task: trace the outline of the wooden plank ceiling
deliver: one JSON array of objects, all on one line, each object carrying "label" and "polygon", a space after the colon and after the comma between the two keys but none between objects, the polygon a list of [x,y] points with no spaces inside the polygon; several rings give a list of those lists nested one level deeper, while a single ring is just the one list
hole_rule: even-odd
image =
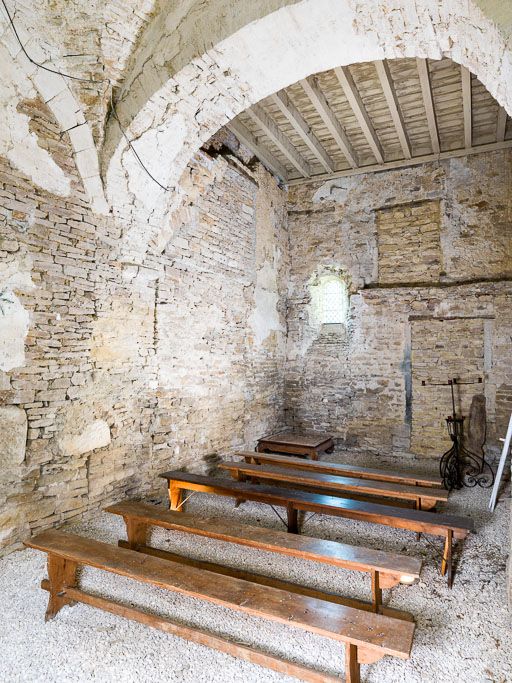
[{"label": "wooden plank ceiling", "polygon": [[242,113],[228,124],[228,128],[268,168],[284,182],[290,185],[423,163],[435,159],[453,157],[512,146],[512,124],[510,119],[477,78],[466,69],[448,59],[430,60],[417,58],[355,64],[348,67],[341,67],[311,76],[263,100]]}]

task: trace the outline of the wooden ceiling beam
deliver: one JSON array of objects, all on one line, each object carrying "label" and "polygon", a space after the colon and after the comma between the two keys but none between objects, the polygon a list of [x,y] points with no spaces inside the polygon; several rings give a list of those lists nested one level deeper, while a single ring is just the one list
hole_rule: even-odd
[{"label": "wooden ceiling beam", "polygon": [[356,154],[345,132],[328,103],[323,93],[318,86],[317,80],[313,77],[309,77],[300,81],[302,87],[309,98],[345,157],[352,168],[358,168],[358,163]]},{"label": "wooden ceiling beam", "polygon": [[417,65],[424,104],[431,141],[432,149],[434,154],[440,154],[440,149],[439,136],[434,106],[430,77],[428,66],[427,59],[423,58],[416,58]]},{"label": "wooden ceiling beam", "polygon": [[302,178],[293,178],[289,180],[288,185],[292,186],[311,182],[326,181],[338,178],[369,173],[400,169],[451,158],[458,158],[475,154],[512,148],[512,140],[507,140],[503,142],[480,145],[465,149],[454,150],[418,156],[408,160],[399,160],[365,166],[361,166],[356,169],[349,169],[329,174],[322,174],[316,175],[307,180]]},{"label": "wooden ceiling beam", "polygon": [[252,118],[252,119],[264,132],[272,141],[282,153],[298,171],[300,173],[307,178],[311,177],[311,171],[308,163],[290,142],[287,137],[283,134],[275,123],[266,113],[260,105],[254,105],[245,112]]},{"label": "wooden ceiling beam", "polygon": [[306,121],[297,108],[290,99],[284,89],[270,96],[272,100],[280,110],[314,155],[327,172],[335,172],[335,166],[334,162],[329,156],[318,139],[315,135]]},{"label": "wooden ceiling beam", "polygon": [[469,149],[472,145],[472,95],[471,72],[462,65],[460,66],[461,72],[463,106],[464,128],[464,146]]},{"label": "wooden ceiling beam", "polygon": [[227,124],[227,128],[236,136],[238,140],[246,146],[264,165],[284,182],[288,182],[288,175],[286,170],[270,151],[260,143],[244,124],[239,121],[234,119]]},{"label": "wooden ceiling beam", "polygon": [[348,67],[344,66],[333,69],[335,74],[360,126],[377,162],[384,163],[384,153],[380,142],[355,83]]},{"label": "wooden ceiling beam", "polygon": [[505,140],[507,117],[507,113],[505,109],[500,106],[498,112],[497,127],[496,136],[497,142],[502,142]]},{"label": "wooden ceiling beam", "polygon": [[409,160],[412,156],[412,151],[410,141],[408,136],[400,106],[387,61],[375,61],[374,63],[379,79],[400,143],[405,158]]}]

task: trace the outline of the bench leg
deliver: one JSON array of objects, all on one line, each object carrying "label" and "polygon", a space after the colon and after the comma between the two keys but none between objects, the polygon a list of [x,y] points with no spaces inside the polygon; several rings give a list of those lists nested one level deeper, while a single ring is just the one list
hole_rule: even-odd
[{"label": "bench leg", "polygon": [[59,612],[61,608],[67,604],[72,604],[72,601],[65,597],[63,593],[66,587],[75,587],[77,581],[76,577],[77,563],[51,554],[48,554],[48,572],[50,596],[45,616],[45,621],[49,621]]},{"label": "bench leg", "polygon": [[444,549],[443,558],[441,566],[441,573],[443,576],[448,572],[448,585],[451,589],[453,582],[452,554],[452,547],[453,531],[450,529],[448,529]]},{"label": "bench leg", "polygon": [[346,683],[360,683],[360,665],[358,661],[358,657],[357,646],[352,644],[347,643],[345,646],[345,679]]},{"label": "bench leg", "polygon": [[294,508],[291,505],[287,505],[287,521],[288,527],[287,529],[288,533],[298,534],[298,510]]},{"label": "bench leg", "polygon": [[449,528],[446,534],[446,539],[444,543],[443,561],[441,563],[441,575],[444,576],[448,570],[448,585],[451,589],[452,585],[452,549],[453,531]]},{"label": "bench leg", "polygon": [[136,549],[140,546],[145,546],[147,542],[148,527],[146,523],[126,517],[124,518],[126,526],[128,544],[131,549]]},{"label": "bench leg", "polygon": [[[417,498],[415,502],[415,509],[421,511],[422,507],[421,499],[419,498]],[[422,533],[418,532],[416,534],[416,539],[418,542],[421,538],[421,534]]]},{"label": "bench leg", "polygon": [[177,486],[177,482],[169,481],[169,493],[170,509],[179,512],[183,511],[183,504],[182,506],[183,498],[183,489]]},{"label": "bench leg", "polygon": [[380,572],[372,570],[371,574],[372,594],[372,599],[374,611],[376,613],[380,613],[382,605],[382,590],[380,586]]},{"label": "bench leg", "polygon": [[[241,482],[246,481],[246,479],[245,475],[237,470],[238,471],[231,471],[231,476],[235,481],[239,481]],[[235,508],[238,508],[241,504],[245,502],[245,499],[238,497],[235,500]]]}]

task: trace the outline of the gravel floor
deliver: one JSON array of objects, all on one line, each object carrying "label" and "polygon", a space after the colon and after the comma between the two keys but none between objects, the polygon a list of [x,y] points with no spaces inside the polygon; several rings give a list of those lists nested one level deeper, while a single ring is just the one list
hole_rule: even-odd
[{"label": "gravel floor", "polygon": [[[412,533],[363,523],[317,516],[306,523],[304,534],[416,555],[425,560],[421,582],[411,587],[399,586],[384,594],[388,605],[409,611],[416,616],[417,627],[411,660],[404,661],[389,657],[362,669],[362,679],[368,683],[423,682],[505,683],[512,681],[512,614],[507,605],[505,568],[509,547],[510,491],[507,487],[493,515],[487,511],[488,491],[473,489],[452,494],[447,510],[472,516],[477,524],[477,533],[465,541],[452,591],[438,572],[441,539],[423,536],[418,543]],[[4,606],[0,623],[0,681],[53,681],[137,683],[178,680],[185,683],[282,682],[296,680],[83,605],[63,609],[52,622],[44,623],[47,594],[38,587],[46,573],[44,554],[26,549],[0,560],[0,592]],[[196,600],[176,595],[96,570],[83,569],[80,585],[92,591],[222,634],[340,676],[343,670],[343,649],[336,642]],[[208,559],[368,600],[370,596],[368,576],[174,532],[154,531],[151,543],[201,559]],[[248,503],[236,510],[230,500],[197,493],[187,504],[187,511],[209,511],[269,527],[283,528],[269,507]],[[104,514],[93,521],[69,527],[74,532],[113,543],[125,535],[121,519]]]}]

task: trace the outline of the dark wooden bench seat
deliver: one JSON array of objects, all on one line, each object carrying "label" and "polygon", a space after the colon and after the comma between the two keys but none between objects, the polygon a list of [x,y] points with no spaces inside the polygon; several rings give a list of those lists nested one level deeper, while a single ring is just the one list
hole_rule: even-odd
[{"label": "dark wooden bench seat", "polygon": [[307,460],[303,458],[286,456],[276,453],[263,453],[248,451],[240,451],[234,454],[243,457],[247,463],[261,464],[266,463],[278,466],[336,475],[391,482],[414,486],[443,488],[442,478],[435,476],[430,476],[407,471],[398,471],[376,469],[343,463]]},{"label": "dark wooden bench seat", "polygon": [[180,510],[183,506],[183,490],[198,491],[280,506],[286,508],[287,518],[287,528],[289,532],[298,533],[298,511],[306,511],[360,520],[421,533],[426,533],[443,537],[445,541],[441,572],[448,575],[448,585],[452,586],[453,578],[452,545],[453,539],[463,539],[474,530],[474,523],[470,518],[364,502],[292,489],[288,489],[215,478],[178,471],[171,471],[159,475],[168,481],[170,505],[172,510]]},{"label": "dark wooden bench seat", "polygon": [[[370,573],[372,582],[372,604],[338,596],[321,595],[325,599],[332,599],[339,604],[345,604],[363,609],[368,609],[399,618],[411,618],[406,614],[382,606],[382,589],[392,587],[401,582],[410,584],[419,578],[422,560],[404,555],[346,545],[338,542],[290,534],[283,531],[258,527],[212,516],[200,516],[166,510],[157,506],[135,501],[125,501],[105,509],[110,513],[122,516],[125,520],[128,541],[119,541],[119,545],[162,557],[170,557],[171,553],[148,546],[148,528],[155,526],[237,544],[284,555],[325,563],[345,569]],[[189,560],[173,554],[171,559],[194,564],[222,573],[230,572],[229,568],[218,565],[206,567],[207,563]],[[320,596],[320,592],[288,585],[287,590],[297,589],[302,594]],[[241,578],[247,578],[248,573],[237,570],[230,570]],[[260,582],[265,581],[266,577],[259,577]],[[273,579],[267,579],[273,583],[278,583]],[[257,580],[252,574],[250,580]]]},{"label": "dark wooden bench seat", "polygon": [[25,544],[48,554],[48,580],[41,585],[51,593],[45,618],[52,619],[66,603],[82,602],[146,624],[275,670],[308,681],[331,683],[339,679],[293,663],[198,629],[177,623],[84,591],[77,586],[77,570],[79,566],[89,566],[242,612],[288,625],[338,641],[345,645],[346,659],[346,683],[360,683],[360,664],[374,662],[388,654],[406,659],[410,656],[414,631],[414,623],[352,608],[227,576],[136,552],[72,534],[51,530],[42,533]]},{"label": "dark wooden bench seat", "polygon": [[273,482],[288,484],[313,490],[328,490],[335,494],[354,494],[411,501],[417,509],[429,510],[434,508],[438,502],[446,502],[448,498],[448,491],[444,489],[406,485],[394,482],[387,482],[342,476],[321,472],[303,470],[266,464],[249,464],[237,461],[230,461],[219,464],[220,468],[228,471],[236,480],[267,480]]}]

